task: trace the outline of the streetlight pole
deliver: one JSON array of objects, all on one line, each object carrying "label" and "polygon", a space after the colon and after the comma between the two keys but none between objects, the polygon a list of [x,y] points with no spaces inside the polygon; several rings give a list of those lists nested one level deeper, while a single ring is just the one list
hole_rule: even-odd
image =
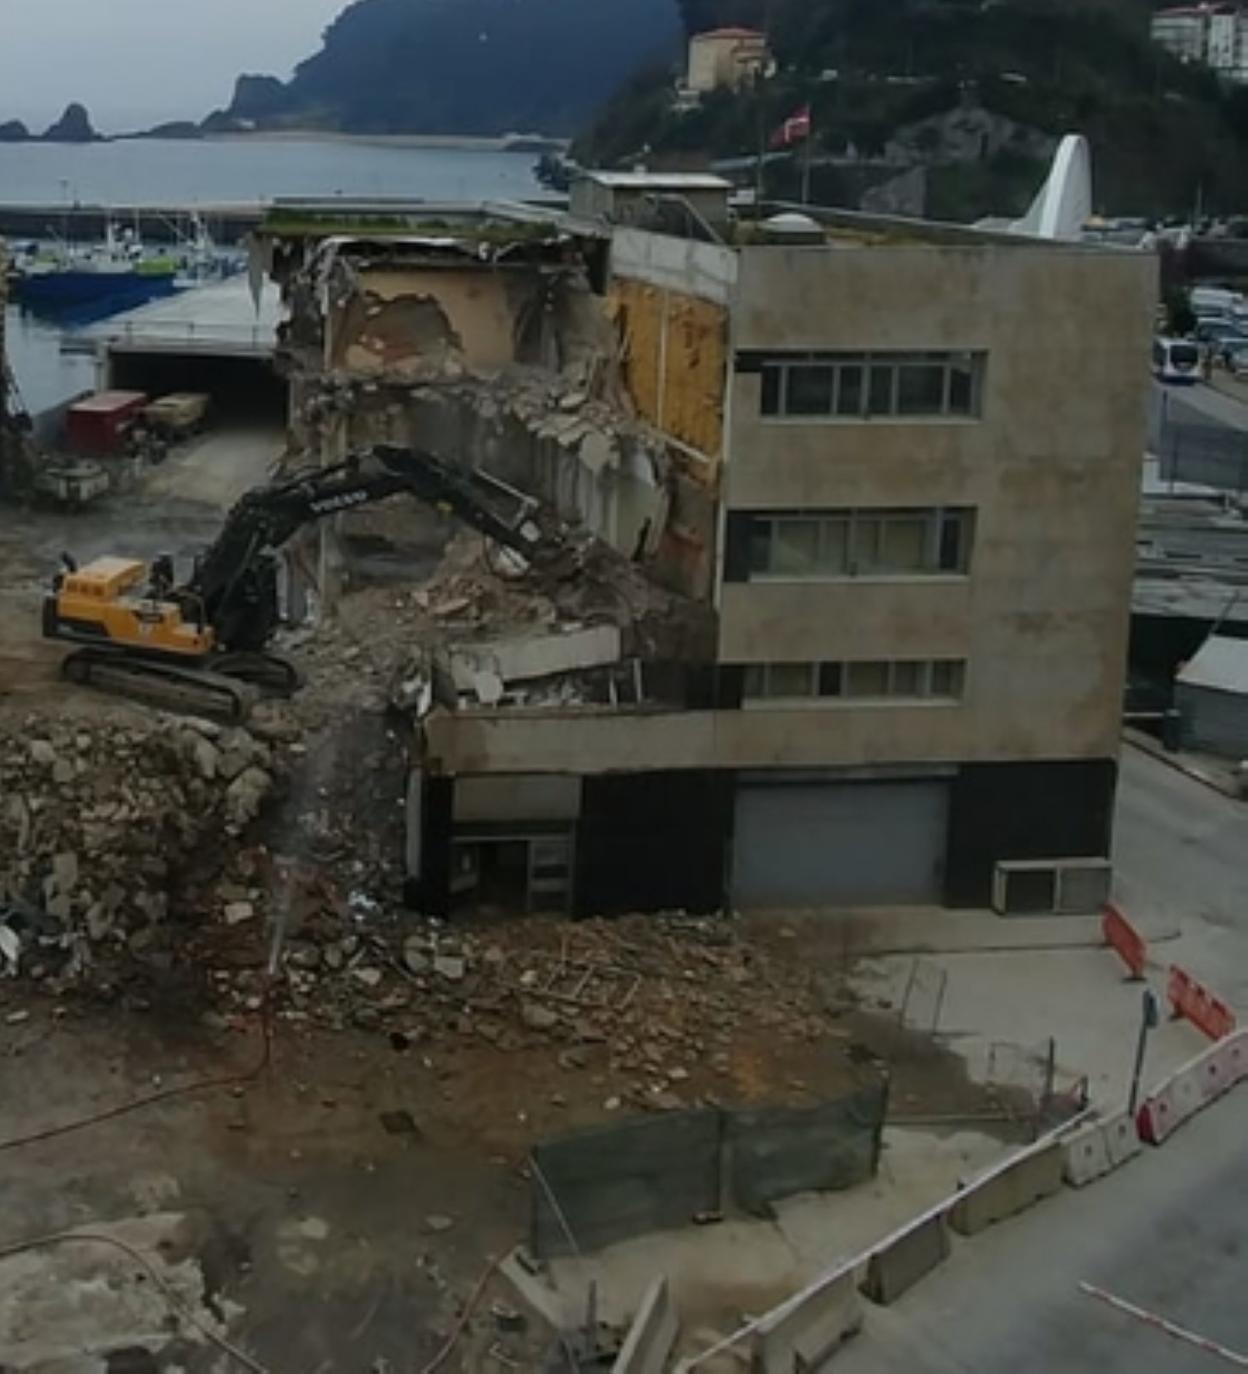
[{"label": "streetlight pole", "polygon": [[1134,1116],[1138,1101],[1140,1080],[1145,1056],[1148,1033],[1159,1024],[1160,1017],[1159,1006],[1156,995],[1150,987],[1143,990],[1141,1022],[1137,1040],[1128,1104],[1128,1114]]}]

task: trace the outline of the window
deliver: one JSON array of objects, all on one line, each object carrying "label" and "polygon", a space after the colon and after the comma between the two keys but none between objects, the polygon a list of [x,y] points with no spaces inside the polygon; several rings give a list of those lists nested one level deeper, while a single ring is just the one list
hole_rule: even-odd
[{"label": "window", "polygon": [[889,694],[889,663],[884,661],[868,661],[848,664],[848,688],[847,695],[854,698],[871,697],[881,697]]},{"label": "window", "polygon": [[749,516],[749,577],[809,579],[866,575],[920,575],[965,573],[969,566],[975,512],[964,508],[933,508],[925,509],[861,509],[812,514],[782,513]]},{"label": "window", "polygon": [[798,365],[787,369],[786,413],[807,416],[821,416],[831,414],[835,373],[833,369],[818,365],[802,366]]},{"label": "window", "polygon": [[920,353],[816,354],[770,357],[762,361],[762,414],[766,417],[867,419],[873,417],[946,418],[978,416],[986,355],[972,352],[924,352]]},{"label": "window", "polygon": [[744,700],[799,700],[839,698],[855,700],[959,700],[964,693],[965,663],[961,660],[874,660],[842,662],[784,662],[747,665],[744,675]]},{"label": "window", "polygon": [[775,522],[772,537],[772,563],[780,575],[801,575],[817,571],[820,566],[820,525],[817,519],[783,519]]}]

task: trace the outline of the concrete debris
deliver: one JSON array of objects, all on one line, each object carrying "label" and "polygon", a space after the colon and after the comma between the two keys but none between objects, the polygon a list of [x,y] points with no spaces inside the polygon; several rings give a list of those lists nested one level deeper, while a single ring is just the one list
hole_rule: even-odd
[{"label": "concrete debris", "polygon": [[20,964],[21,944],[20,937],[6,924],[0,924],[0,959],[3,959],[3,972],[8,976],[16,978]]},{"label": "concrete debris", "polygon": [[546,1031],[554,1029],[561,1022],[558,1014],[536,1003],[524,1002],[522,1010],[522,1021],[528,1028],[539,1031]]},{"label": "concrete debris", "polygon": [[453,982],[459,982],[464,979],[466,968],[466,963],[463,957],[446,955],[435,956],[433,963],[434,971],[441,977]]},{"label": "concrete debris", "polygon": [[[148,953],[153,943],[148,933],[167,918],[169,889],[179,868],[254,821],[274,785],[275,760],[271,746],[243,730],[225,732],[208,722],[153,714],[148,720],[52,722],[34,717],[0,726],[0,856],[0,951],[4,966],[41,979],[75,981],[102,951]],[[250,903],[238,902],[225,906],[226,921],[250,919]]]}]

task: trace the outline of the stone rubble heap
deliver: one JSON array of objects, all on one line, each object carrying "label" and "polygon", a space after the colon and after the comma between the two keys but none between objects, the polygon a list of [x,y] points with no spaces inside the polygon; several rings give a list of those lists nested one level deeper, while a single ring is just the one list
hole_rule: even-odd
[{"label": "stone rubble heap", "polygon": [[[585,1068],[591,1059],[610,1071],[623,1101],[652,1110],[674,1110],[734,1072],[733,1047],[742,1032],[796,1046],[823,1042],[849,1005],[831,1005],[825,985],[798,961],[780,960],[744,937],[731,919],[648,916],[578,922],[535,916],[494,921],[472,931],[408,914],[395,918],[359,894],[344,896],[321,873],[287,881],[282,898],[288,925],[272,995],[277,1021],[296,1027],[384,1032],[397,1047],[512,1053],[546,1048],[565,1069]],[[255,959],[243,961],[220,892],[216,894],[220,965],[209,973],[219,1012],[231,1019],[257,1010],[265,993],[272,897],[261,898],[254,912]]]},{"label": "stone rubble heap", "polygon": [[181,865],[219,841],[232,841],[253,821],[274,785],[273,747],[244,729],[227,729],[206,721],[154,714],[147,720],[53,719],[38,717],[0,726],[0,973],[72,977],[90,965],[94,953],[125,946],[164,921],[169,912],[169,892]]}]

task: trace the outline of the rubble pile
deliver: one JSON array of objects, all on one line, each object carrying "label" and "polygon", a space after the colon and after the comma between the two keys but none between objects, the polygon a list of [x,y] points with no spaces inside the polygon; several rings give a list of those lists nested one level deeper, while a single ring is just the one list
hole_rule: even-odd
[{"label": "rubble pile", "polygon": [[[780,959],[743,937],[731,919],[639,916],[576,923],[552,917],[515,918],[466,929],[409,915],[391,916],[361,893],[344,893],[318,869],[287,873],[273,891],[286,929],[273,994],[277,1020],[296,1027],[385,1032],[402,1047],[512,1052],[546,1049],[563,1069],[585,1068],[591,1060],[611,1072],[621,1098],[652,1110],[674,1110],[719,1077],[739,1076],[733,1048],[760,1032],[773,1044],[809,1045],[824,1041],[846,1006],[833,1006],[803,961]],[[210,975],[223,1013],[255,1011],[266,986],[267,922],[258,923],[251,960],[240,960],[236,929],[225,936],[231,918],[218,893],[223,959]]]},{"label": "rubble pile", "polygon": [[304,726],[313,728],[330,722],[325,708],[342,702],[382,709],[388,703],[407,711],[413,704],[403,693],[403,683],[426,672],[432,659],[449,651],[501,638],[569,633],[593,625],[615,625],[621,632],[621,660],[708,661],[713,654],[713,636],[705,609],[650,582],[641,569],[595,541],[584,547],[582,575],[564,580],[532,571],[519,577],[491,564],[488,542],[474,532],[460,531],[452,538],[436,571],[418,586],[371,586],[352,592],[338,614],[311,633],[301,630],[283,640],[282,649],[298,656],[309,685],[292,704]]},{"label": "rubble pile", "polygon": [[0,724],[0,972],[71,978],[108,950],[140,949],[170,913],[170,889],[182,864],[218,842],[238,836],[255,818],[274,785],[275,758],[272,746],[248,731],[185,718],[155,715],[148,720],[26,718],[23,722]]}]

